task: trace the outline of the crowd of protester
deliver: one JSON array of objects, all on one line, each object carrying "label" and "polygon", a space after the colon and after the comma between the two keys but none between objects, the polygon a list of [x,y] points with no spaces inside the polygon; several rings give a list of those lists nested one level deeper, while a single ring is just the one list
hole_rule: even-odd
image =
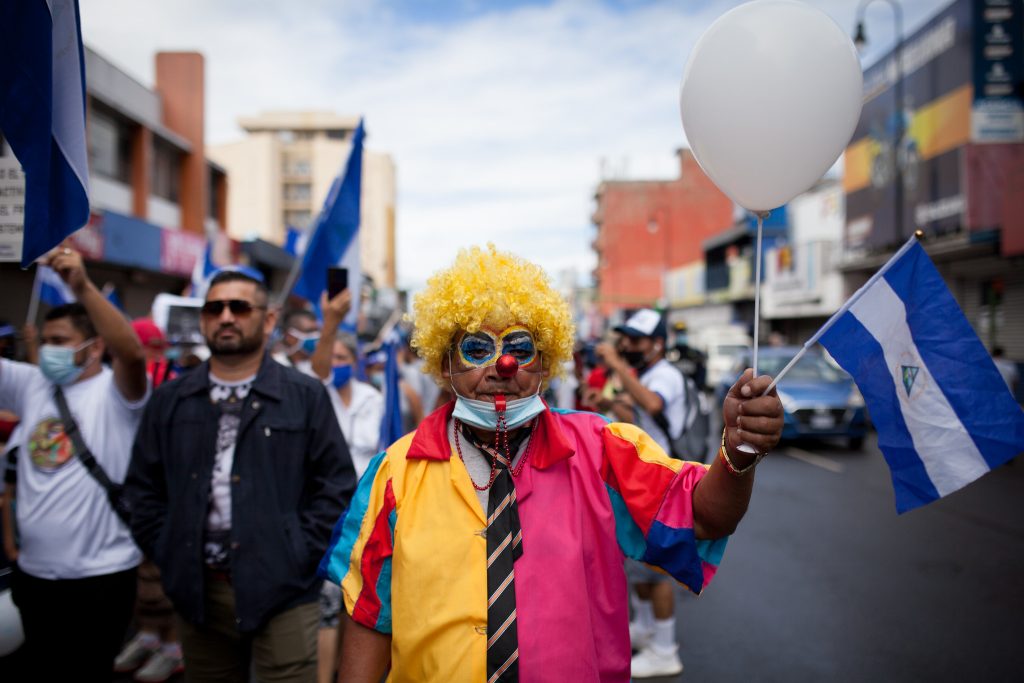
[{"label": "crowd of protester", "polygon": [[[335,677],[344,625],[341,588],[318,577],[318,567],[335,525],[362,474],[382,447],[384,352],[342,328],[353,302],[348,290],[320,302],[320,317],[309,309],[275,310],[263,281],[230,267],[212,276],[201,311],[204,349],[173,345],[150,317],[130,321],[95,288],[78,253],[61,247],[46,260],[70,287],[78,302],[49,309],[40,328],[0,325],[0,439],[4,445],[3,552],[16,567],[11,588],[24,628],[25,646],[11,659],[37,680],[108,680],[113,673],[145,681],[165,681],[188,669],[188,680],[330,681]],[[616,342],[578,350],[563,376],[544,392],[549,406],[603,413],[613,421],[639,424],[668,454],[683,430],[684,377],[665,359],[666,329],[660,314],[645,309],[616,329]],[[631,560],[633,677],[674,674],[682,670],[676,639],[673,584],[666,576]],[[452,396],[428,375],[403,329],[398,387],[403,432],[410,432]],[[53,643],[63,643],[62,656],[53,656]]]}]

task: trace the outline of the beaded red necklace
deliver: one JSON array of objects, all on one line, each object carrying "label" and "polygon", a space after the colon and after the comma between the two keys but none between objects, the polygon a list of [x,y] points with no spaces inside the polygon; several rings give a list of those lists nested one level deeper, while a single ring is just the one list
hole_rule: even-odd
[{"label": "beaded red necklace", "polygon": [[[528,459],[533,446],[532,431],[528,437],[526,449],[519,463],[512,469],[511,464],[513,455],[509,454],[507,428],[504,417],[504,412],[499,413],[497,429],[495,433],[495,451],[500,450],[499,441],[503,447],[510,464],[511,473],[514,478],[518,477]],[[467,473],[474,488],[478,491],[486,491],[492,486],[498,473],[496,453],[490,454],[490,474],[487,484],[479,487],[473,480],[467,466]],[[462,425],[459,420],[455,418],[454,423],[456,449],[461,461],[465,464],[465,460],[463,455],[459,436]]]}]

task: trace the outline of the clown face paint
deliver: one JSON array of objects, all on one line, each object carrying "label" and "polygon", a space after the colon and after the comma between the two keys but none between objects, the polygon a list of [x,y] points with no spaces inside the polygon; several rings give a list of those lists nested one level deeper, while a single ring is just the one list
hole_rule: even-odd
[{"label": "clown face paint", "polygon": [[515,358],[521,369],[532,370],[539,356],[533,336],[525,327],[514,325],[500,332],[485,328],[473,333],[464,332],[457,345],[460,360],[466,367],[474,369],[487,367],[494,364],[501,356],[507,354]]}]

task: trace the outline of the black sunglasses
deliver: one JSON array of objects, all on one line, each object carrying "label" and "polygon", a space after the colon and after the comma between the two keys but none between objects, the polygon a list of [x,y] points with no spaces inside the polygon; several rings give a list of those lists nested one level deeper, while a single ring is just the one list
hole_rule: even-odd
[{"label": "black sunglasses", "polygon": [[206,301],[202,306],[201,311],[203,315],[216,317],[221,315],[226,306],[234,316],[241,316],[251,314],[254,309],[265,309],[267,306],[257,306],[247,301],[238,299],[231,299],[229,300],[216,300]]}]

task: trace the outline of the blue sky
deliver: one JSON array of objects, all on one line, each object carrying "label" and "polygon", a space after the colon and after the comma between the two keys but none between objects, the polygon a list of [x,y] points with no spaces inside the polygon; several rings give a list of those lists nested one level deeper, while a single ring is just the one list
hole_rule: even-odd
[{"label": "blue sky", "polygon": [[[319,109],[366,116],[368,148],[393,155],[398,181],[398,265],[400,285],[418,288],[432,272],[449,263],[458,247],[490,241],[542,264],[553,277],[570,268],[585,283],[595,262],[591,251],[593,192],[601,178],[672,178],[678,171],[674,150],[686,144],[678,113],[678,89],[687,57],[698,37],[716,18],[741,2],[734,0],[560,0],[512,2],[464,1],[186,0],[141,3],[133,0],[80,0],[85,42],[146,84],[152,83],[153,54],[159,50],[199,50],[207,57],[207,142],[225,142],[242,136],[236,119],[266,110]],[[866,21],[870,42],[864,58],[868,63],[892,46],[892,17],[886,2],[870,4]],[[811,3],[826,12],[849,34],[853,31],[857,0],[821,0]],[[903,0],[908,33],[949,3],[941,0]]]}]

